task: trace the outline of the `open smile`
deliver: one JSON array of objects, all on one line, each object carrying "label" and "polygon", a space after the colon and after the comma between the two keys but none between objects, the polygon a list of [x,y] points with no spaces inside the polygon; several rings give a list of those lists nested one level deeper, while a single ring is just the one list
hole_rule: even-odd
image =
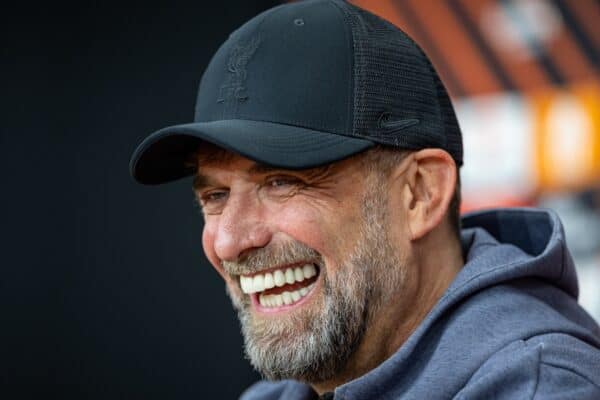
[{"label": "open smile", "polygon": [[251,275],[240,275],[240,285],[243,292],[250,295],[253,304],[257,310],[264,312],[272,312],[283,311],[297,306],[304,302],[315,286],[319,275],[319,268],[314,264],[306,263],[293,266],[287,266],[264,271]]}]

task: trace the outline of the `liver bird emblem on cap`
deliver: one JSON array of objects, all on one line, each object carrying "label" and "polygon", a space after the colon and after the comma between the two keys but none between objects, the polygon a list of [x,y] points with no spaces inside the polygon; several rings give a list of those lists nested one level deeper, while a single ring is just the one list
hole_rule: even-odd
[{"label": "liver bird emblem on cap", "polygon": [[260,36],[255,36],[249,42],[244,45],[238,43],[232,48],[227,65],[227,70],[229,73],[219,92],[218,103],[224,103],[225,107],[223,111],[224,116],[229,115],[230,116],[236,112],[238,103],[247,100],[248,96],[246,90],[245,83],[247,76],[247,65],[259,46],[261,41]]}]

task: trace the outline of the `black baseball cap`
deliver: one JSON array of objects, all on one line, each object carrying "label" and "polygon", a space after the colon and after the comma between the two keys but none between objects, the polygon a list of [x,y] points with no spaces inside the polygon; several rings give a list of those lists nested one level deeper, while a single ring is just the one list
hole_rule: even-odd
[{"label": "black baseball cap", "polygon": [[233,32],[212,58],[201,79],[196,102],[194,122],[165,128],[148,136],[135,150],[130,161],[130,171],[135,180],[144,184],[160,184],[194,174],[195,170],[187,161],[204,143],[208,142],[263,164],[288,169],[311,168],[343,159],[379,144],[403,149],[442,148],[461,166],[463,154],[461,133],[448,94],[426,55],[404,32],[386,21],[345,1],[333,0],[308,0],[277,6],[258,15]]}]

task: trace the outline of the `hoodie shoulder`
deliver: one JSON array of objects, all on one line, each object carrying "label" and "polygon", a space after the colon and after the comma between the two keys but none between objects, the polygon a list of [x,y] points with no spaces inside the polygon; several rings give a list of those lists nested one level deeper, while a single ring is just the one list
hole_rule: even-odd
[{"label": "hoodie shoulder", "polygon": [[510,280],[528,277],[533,277],[544,280],[552,285],[560,288],[574,298],[578,297],[578,287],[575,267],[567,247],[563,227],[557,214],[552,210],[529,208],[513,208],[481,211],[465,215],[462,220],[463,230],[462,241],[466,256],[466,265],[455,281],[453,286],[465,284],[465,279],[469,279],[476,275],[479,289],[486,284],[496,284]]},{"label": "hoodie shoulder", "polygon": [[285,380],[281,381],[260,381],[254,384],[244,391],[239,400],[307,400],[318,399],[318,397],[314,391],[307,385],[291,380]]},{"label": "hoodie shoulder", "polygon": [[511,343],[488,359],[473,375],[461,391],[454,398],[458,400],[488,398],[501,399],[532,399],[563,398],[589,400],[600,398],[600,377],[597,371],[600,371],[600,349],[574,337],[563,334],[547,334],[537,336],[527,340],[519,340]]}]

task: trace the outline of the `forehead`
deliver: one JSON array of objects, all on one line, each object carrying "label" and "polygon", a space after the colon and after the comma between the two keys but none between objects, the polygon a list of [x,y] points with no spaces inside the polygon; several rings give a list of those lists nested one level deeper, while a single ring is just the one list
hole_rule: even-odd
[{"label": "forehead", "polygon": [[201,145],[194,155],[194,162],[196,166],[196,171],[198,171],[200,167],[205,166],[210,164],[227,163],[232,161],[236,158],[244,158],[232,152],[225,149],[209,143],[204,143],[206,144]]},{"label": "forehead", "polygon": [[364,157],[360,154],[348,158],[343,160],[317,167],[300,170],[293,170],[271,166],[257,162],[217,146],[208,143],[201,147],[194,156],[194,162],[196,171],[193,186],[196,190],[219,184],[215,180],[216,175],[223,171],[243,174],[249,177],[253,175],[263,175],[271,173],[289,173],[298,176],[303,176],[311,180],[321,180],[335,177],[335,180],[355,179],[360,175],[364,175],[366,171],[364,167]]},{"label": "forehead", "polygon": [[204,175],[217,170],[241,171],[253,174],[269,172],[275,170],[286,170],[283,168],[279,168],[270,166],[257,162],[233,152],[227,150],[213,145],[201,148],[196,155],[196,175]]},{"label": "forehead", "polygon": [[195,156],[196,174],[194,178],[193,186],[196,190],[216,184],[215,179],[220,172],[224,171],[236,173],[241,173],[248,176],[257,175],[262,175],[275,172],[286,172],[303,175],[310,177],[324,177],[330,174],[333,169],[339,170],[337,163],[329,164],[319,167],[302,170],[292,170],[271,166],[254,161],[235,153],[213,145],[209,145],[200,149]]},{"label": "forehead", "polygon": [[192,184],[194,190],[197,191],[218,184],[215,175],[218,175],[217,171],[221,170],[240,171],[248,170],[255,163],[252,161],[239,155],[213,145],[207,145],[201,147],[194,155],[194,163],[196,172]]}]

